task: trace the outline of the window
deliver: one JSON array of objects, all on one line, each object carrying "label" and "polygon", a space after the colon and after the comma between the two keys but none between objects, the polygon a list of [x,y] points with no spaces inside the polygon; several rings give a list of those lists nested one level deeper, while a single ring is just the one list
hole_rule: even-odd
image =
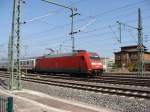
[{"label": "window", "polygon": [[31,62],[32,66],[34,63],[33,59]]},{"label": "window", "polygon": [[29,65],[29,61],[27,61],[27,65]]},{"label": "window", "polygon": [[137,55],[136,54],[132,54],[130,58],[133,59],[137,59]]},{"label": "window", "polygon": [[100,58],[97,54],[93,53],[91,53],[90,59],[93,60],[100,60]]},{"label": "window", "polygon": [[25,62],[24,60],[23,65],[26,65],[26,61]]},{"label": "window", "polygon": [[120,55],[116,55],[116,60],[120,60],[121,59]]}]

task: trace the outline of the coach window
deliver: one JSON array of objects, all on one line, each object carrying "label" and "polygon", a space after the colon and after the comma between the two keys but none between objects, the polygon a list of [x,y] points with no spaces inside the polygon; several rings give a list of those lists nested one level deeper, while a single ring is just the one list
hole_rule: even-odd
[{"label": "coach window", "polygon": [[24,65],[26,65],[26,61],[24,61]]},{"label": "coach window", "polygon": [[31,65],[31,61],[28,61],[29,65]]},{"label": "coach window", "polygon": [[32,59],[30,62],[30,65],[32,65]]},{"label": "coach window", "polygon": [[29,61],[27,61],[27,65],[29,65]]},{"label": "coach window", "polygon": [[32,64],[33,66],[34,62],[32,59]]}]

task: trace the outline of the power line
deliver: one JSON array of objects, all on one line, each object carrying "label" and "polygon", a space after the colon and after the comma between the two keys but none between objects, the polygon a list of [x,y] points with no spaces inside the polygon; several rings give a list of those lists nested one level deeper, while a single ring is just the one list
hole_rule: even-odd
[{"label": "power line", "polygon": [[[97,37],[105,35],[107,35],[107,33],[109,34],[111,34],[111,32],[107,32],[106,33],[96,34],[89,35],[84,37],[78,38],[79,39],[93,37],[93,36]],[[56,41],[59,39],[59,37],[62,41],[64,36],[65,37],[65,35],[63,36],[59,36],[56,38],[55,36],[53,40],[51,38],[50,41]],[[104,29],[109,27],[107,25],[106,27],[102,27],[97,29],[98,32],[98,29]],[[87,31],[89,32],[85,32],[86,34],[90,34],[92,31]],[[148,16],[143,19],[144,20],[149,18],[150,17]],[[134,20],[130,21],[130,22],[134,22],[132,21]],[[32,39],[27,40],[30,41]],[[48,40],[46,41],[45,39],[46,43]],[[44,42],[43,44],[45,45]],[[95,30],[96,30],[96,29],[95,28]],[[94,29],[93,31],[94,32]],[[56,39],[57,39],[57,40],[56,40]]]},{"label": "power line", "polygon": [[[97,28],[93,30],[91,30],[84,32],[84,33],[88,34],[86,33],[90,33],[101,30],[101,29],[105,29],[105,31],[107,27],[108,29],[108,26],[104,26],[104,27]],[[135,18],[134,20],[130,20],[123,23],[129,22],[130,23],[135,22]],[[150,18],[150,16],[147,16],[142,19],[143,20],[145,20]],[[113,27],[114,27],[117,25],[115,24],[110,25]]]},{"label": "power line", "polygon": [[[99,31],[102,30],[107,30],[105,29],[109,27],[107,26],[102,26],[104,27],[97,28],[92,30],[86,31],[81,32],[81,33],[90,34],[93,32]],[[149,19],[150,17],[150,16],[147,16],[142,19],[144,20]],[[67,34],[63,36],[58,36],[56,39],[61,38],[66,36]],[[40,33],[43,34],[43,33],[48,31],[50,30],[45,30],[47,31],[41,32],[40,31],[38,35],[40,35]],[[127,22],[131,22],[130,23],[135,21],[135,20],[136,19],[127,21]],[[117,25],[115,24],[110,25],[113,27],[114,27]],[[28,41],[32,40],[30,39],[26,40]],[[88,36],[92,36],[94,35],[90,35]],[[54,39],[55,40],[55,36]],[[52,29],[51,28],[51,30],[52,30]],[[109,33],[109,32],[108,31],[108,33]],[[96,34],[95,33],[95,35],[96,35]],[[99,35],[100,37],[100,34]],[[103,35],[103,34],[102,33],[102,35]],[[28,36],[29,36],[29,35],[28,34]],[[31,37],[31,36],[30,35],[30,37]],[[43,38],[44,38],[44,37],[43,36]],[[37,39],[36,38],[36,40],[37,40]],[[51,39],[50,38],[50,40],[51,40]]]},{"label": "power line", "polygon": [[[92,30],[86,31],[84,31],[85,33],[89,32],[93,32],[99,30],[106,30],[104,29],[108,28],[108,26],[104,26],[104,27],[97,28]],[[127,17],[127,15],[125,15],[119,16],[121,15],[117,16],[116,18],[123,17]],[[135,13],[135,10],[134,12],[128,13],[128,15],[131,15]],[[110,25],[113,27],[114,27],[117,25],[115,24]],[[148,10],[150,9],[145,9]],[[142,11],[143,11],[143,10],[142,9]],[[112,18],[111,19],[112,21]],[[133,21],[133,20],[132,19],[132,21]]]},{"label": "power line", "polygon": [[[108,28],[108,26],[104,26],[104,27],[97,28],[92,30],[86,31],[81,31],[81,33],[87,33],[94,32],[100,30],[106,30],[104,29]],[[144,17],[143,20],[144,20],[150,17],[148,16],[146,17]],[[117,26],[115,25],[117,24],[114,24],[110,26],[114,27]],[[131,21],[126,21],[128,22],[132,22],[136,20],[129,20]],[[131,14],[131,13],[130,12],[130,14]]]},{"label": "power line", "polygon": [[[93,17],[102,16],[104,14],[106,14],[117,10],[127,8],[131,6],[136,6],[134,5],[140,4],[146,1],[144,0],[142,1],[131,4],[128,4],[121,7],[116,8],[106,11],[103,12],[99,14],[93,16]],[[77,21],[79,22],[87,20],[87,18],[91,18],[91,16],[87,16],[89,17],[86,17],[83,19]],[[70,24],[65,24],[65,25],[61,25],[56,27],[56,28],[53,29],[57,29],[57,27],[59,28],[65,27],[65,26]],[[79,0],[79,2],[80,2],[80,1]],[[77,3],[78,3],[78,2],[77,1]]]},{"label": "power line", "polygon": [[[87,39],[92,37],[92,38],[95,38],[95,37],[101,37],[105,35],[109,35],[109,34],[112,34],[112,32],[104,32],[104,33],[100,33],[100,34],[91,34],[91,32],[87,32],[85,34],[89,36],[84,36],[84,37],[82,36],[82,37],[80,36],[80,37],[75,37],[79,39],[85,39],[85,38]],[[44,45],[44,46],[50,44],[50,42],[52,43],[54,43],[54,41],[58,41],[59,38],[60,38],[60,40],[64,40],[64,37],[66,37],[67,36],[67,34],[63,36],[54,37],[53,39],[44,40],[44,42],[47,42],[47,44],[46,43],[43,43],[40,41],[41,44],[37,43],[37,46],[41,46]],[[102,28],[108,28],[108,26],[107,27],[102,27]],[[117,33],[117,31],[114,31],[115,33]],[[107,38],[106,40],[109,40],[109,38]],[[148,19],[146,16],[145,19]],[[50,40],[48,41],[48,40]],[[49,41],[51,41],[49,42]],[[149,16],[148,16],[149,17]],[[32,44],[33,45],[33,44]]]},{"label": "power line", "polygon": [[[106,14],[113,13],[111,12],[117,11],[121,9],[123,9],[128,8],[128,7],[137,5],[145,2],[147,0],[144,0],[130,4],[125,5],[120,7],[108,10],[98,14],[92,16],[93,17],[100,17]],[[89,19],[87,18],[91,18],[91,16],[87,16],[87,17],[84,18],[77,21],[83,21]]]},{"label": "power line", "polygon": [[[35,17],[31,18],[33,19],[27,20],[23,22],[24,24],[32,22],[43,19],[44,18],[50,16],[54,14],[56,14],[61,11],[63,10],[60,9],[56,9],[58,10],[54,10],[44,15],[39,16]],[[69,5],[73,5],[78,3],[82,2],[84,2],[80,0],[76,1],[78,2],[74,2]]]},{"label": "power line", "polygon": [[[39,20],[41,21],[41,19],[42,19],[49,16],[57,13],[63,10],[58,9],[56,10],[54,10],[44,15],[32,18],[32,19],[22,22],[22,23],[26,24],[24,23],[28,23]],[[60,28],[66,27],[64,26],[59,26],[61,25],[58,26],[54,25],[42,20],[43,23],[54,26],[56,27],[53,28],[49,30],[51,31],[55,29],[57,29],[57,27]],[[75,2],[74,2],[69,5],[68,6],[72,5],[83,2],[84,1],[79,0]],[[48,31],[43,31],[46,32]],[[39,33],[38,32],[38,34],[39,34]]]}]

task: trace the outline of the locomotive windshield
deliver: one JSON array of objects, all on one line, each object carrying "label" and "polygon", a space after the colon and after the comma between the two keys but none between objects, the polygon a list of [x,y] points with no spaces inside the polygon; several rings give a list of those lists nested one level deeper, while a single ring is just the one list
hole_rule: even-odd
[{"label": "locomotive windshield", "polygon": [[100,60],[100,57],[95,53],[91,53],[90,58],[92,60]]}]

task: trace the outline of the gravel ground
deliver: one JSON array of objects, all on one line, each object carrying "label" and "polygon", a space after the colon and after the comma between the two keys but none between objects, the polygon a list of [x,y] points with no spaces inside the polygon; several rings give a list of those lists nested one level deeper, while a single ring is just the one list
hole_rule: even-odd
[{"label": "gravel ground", "polygon": [[117,111],[124,112],[150,112],[150,101],[148,100],[141,99],[137,99],[130,97],[119,96],[113,95],[104,94],[91,92],[85,91],[66,88],[54,86],[47,85],[34,83],[30,82],[23,82],[23,86],[24,88],[33,90],[42,92],[48,94],[52,96],[64,98],[69,100],[78,101],[86,103],[95,105],[100,107],[109,108]]}]

